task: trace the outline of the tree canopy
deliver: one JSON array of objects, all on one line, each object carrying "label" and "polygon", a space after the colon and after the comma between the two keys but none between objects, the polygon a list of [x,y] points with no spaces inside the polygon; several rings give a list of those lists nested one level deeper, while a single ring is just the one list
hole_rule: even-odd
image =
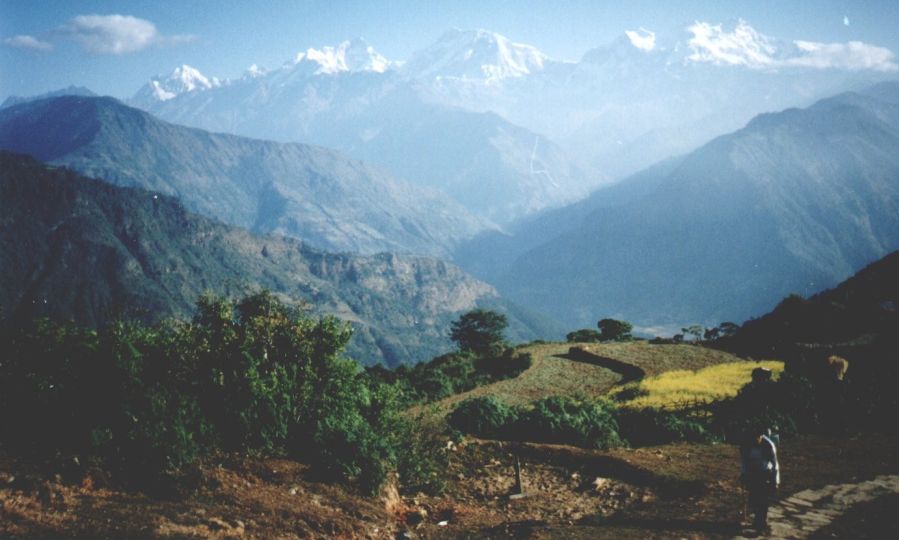
[{"label": "tree canopy", "polygon": [[506,316],[491,310],[475,309],[464,314],[456,321],[452,323],[450,336],[463,352],[470,352],[483,357],[499,354],[505,346],[505,342],[503,333],[508,324]]},{"label": "tree canopy", "polygon": [[633,337],[631,333],[633,327],[629,322],[607,318],[599,321],[598,326],[600,333],[600,341],[631,341]]}]

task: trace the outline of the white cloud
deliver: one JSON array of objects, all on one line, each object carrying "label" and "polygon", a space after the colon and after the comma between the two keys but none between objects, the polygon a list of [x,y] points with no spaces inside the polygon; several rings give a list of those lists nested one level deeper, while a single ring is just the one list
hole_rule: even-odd
[{"label": "white cloud", "polygon": [[776,40],[758,32],[741,19],[732,32],[726,31],[720,26],[698,21],[687,29],[693,35],[688,44],[692,52],[688,59],[697,62],[705,62],[722,65],[740,65],[752,68],[774,69],[788,67],[798,67],[819,69],[869,70],[899,72],[894,53],[888,49],[856,41],[845,43],[822,43],[798,40],[789,45],[778,47]]},{"label": "white cloud", "polygon": [[177,44],[192,40],[193,36],[164,36],[159,33],[156,27],[152,22],[132,16],[115,14],[111,15],[80,15],[73,18],[60,29],[62,33],[79,42],[87,51],[97,54],[114,54],[118,55],[136,52],[155,45]]},{"label": "white cloud", "polygon": [[755,67],[766,66],[772,63],[772,55],[777,51],[771,39],[757,31],[744,21],[740,20],[734,30],[730,32],[723,30],[721,25],[714,25],[704,22],[697,22],[688,29],[693,35],[688,44],[693,52],[688,58],[693,61],[719,64],[740,65]]},{"label": "white cloud", "polygon": [[794,41],[794,45],[800,51],[800,55],[784,60],[783,65],[824,69],[833,68],[851,70],[869,70],[891,72],[899,71],[899,66],[895,61],[895,55],[888,49],[855,41],[844,43],[822,43],[802,41]]},{"label": "white cloud", "polygon": [[634,47],[648,52],[653,50],[655,46],[655,33],[642,27],[635,31],[631,30],[624,31],[625,33]]},{"label": "white cloud", "polygon": [[48,42],[42,41],[30,35],[16,35],[16,36],[4,39],[3,44],[9,47],[17,48],[40,52],[44,52],[51,51],[53,48],[52,44]]},{"label": "white cloud", "polygon": [[850,21],[847,15],[843,17],[843,22],[844,26],[850,26]]}]

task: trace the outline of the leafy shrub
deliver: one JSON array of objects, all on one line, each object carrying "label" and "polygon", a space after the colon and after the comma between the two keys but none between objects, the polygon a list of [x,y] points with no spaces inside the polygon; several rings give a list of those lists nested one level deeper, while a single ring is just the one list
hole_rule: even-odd
[{"label": "leafy shrub", "polygon": [[4,333],[0,347],[5,356],[0,365],[0,439],[5,447],[25,455],[52,457],[62,454],[96,458],[126,479],[147,485],[190,471],[198,458],[213,448],[246,452],[290,452],[311,462],[327,477],[355,481],[367,492],[376,490],[396,464],[399,390],[385,385],[370,385],[356,364],[339,356],[351,334],[350,326],[328,317],[315,321],[290,310],[268,292],[243,298],[236,306],[222,298],[206,297],[200,300],[196,316],[190,323],[174,322],[152,326],[116,323],[100,333],[44,321]]},{"label": "leafy shrub", "polygon": [[602,335],[599,331],[591,329],[580,329],[569,333],[565,336],[568,343],[595,343],[601,341]]},{"label": "leafy shrub", "polygon": [[518,419],[518,411],[514,408],[509,407],[492,396],[468,399],[459,404],[448,417],[449,424],[456,429],[476,436],[489,438],[498,436]]},{"label": "leafy shrub", "polygon": [[436,415],[427,416],[423,413],[412,420],[403,422],[400,432],[400,440],[404,442],[398,446],[397,467],[402,493],[413,494],[421,492],[431,495],[438,495],[443,492],[446,484],[446,472],[449,466],[447,443],[450,439],[443,431],[442,424]]},{"label": "leafy shrub", "polygon": [[531,366],[533,360],[529,354],[515,354],[514,349],[506,349],[498,356],[479,357],[469,353],[454,352],[436,357],[430,361],[421,363],[411,367],[401,366],[393,371],[389,371],[379,366],[367,368],[366,374],[369,380],[398,385],[401,391],[399,399],[407,406],[415,403],[436,401],[452,395],[464,392],[485,384],[517,376]]},{"label": "leafy shrub", "polygon": [[714,438],[705,421],[695,418],[691,418],[684,413],[652,408],[638,409],[626,409],[619,411],[618,420],[621,436],[634,446],[640,446],[664,444],[677,441],[700,442],[709,442]]},{"label": "leafy shrub", "polygon": [[569,444],[592,448],[607,448],[621,445],[622,442],[618,434],[618,426],[612,406],[601,401],[579,401],[565,397],[554,396],[540,400],[534,403],[533,409],[521,413],[514,429],[513,438],[550,443]]},{"label": "leafy shrub", "polygon": [[482,378],[482,384],[515,377],[530,368],[533,363],[533,358],[529,353],[515,354],[513,349],[507,349],[504,354],[496,358],[479,358],[474,361],[474,366],[476,373],[486,375]]}]

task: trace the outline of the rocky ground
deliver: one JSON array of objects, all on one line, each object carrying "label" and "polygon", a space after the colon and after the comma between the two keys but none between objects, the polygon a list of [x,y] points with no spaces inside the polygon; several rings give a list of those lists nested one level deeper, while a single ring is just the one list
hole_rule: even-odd
[{"label": "rocky ground", "polygon": [[[163,498],[122,490],[98,471],[57,471],[51,466],[0,458],[0,538],[397,538],[515,537],[520,538],[729,538],[743,534],[742,497],[737,479],[738,455],[733,446],[680,444],[599,452],[561,446],[472,441],[451,450],[449,481],[443,496],[412,495],[401,497],[391,488],[379,497],[363,497],[346,488],[320,483],[303,464],[281,459],[222,459],[205,467],[198,491],[187,496]],[[898,508],[897,486],[899,435],[869,435],[862,437],[802,437],[784,440],[780,450],[784,481],[772,517],[772,528],[781,536],[828,538],[880,538]],[[521,464],[524,497],[509,497],[516,493],[515,460]]]}]

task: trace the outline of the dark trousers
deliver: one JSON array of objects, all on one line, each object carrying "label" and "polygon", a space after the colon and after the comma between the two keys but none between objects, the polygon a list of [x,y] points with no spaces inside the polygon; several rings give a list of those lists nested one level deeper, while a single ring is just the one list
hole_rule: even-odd
[{"label": "dark trousers", "polygon": [[763,528],[767,526],[767,516],[769,507],[774,489],[773,484],[765,480],[751,481],[747,483],[747,489],[749,494],[748,503],[750,510],[754,516],[753,525],[758,528]]}]

